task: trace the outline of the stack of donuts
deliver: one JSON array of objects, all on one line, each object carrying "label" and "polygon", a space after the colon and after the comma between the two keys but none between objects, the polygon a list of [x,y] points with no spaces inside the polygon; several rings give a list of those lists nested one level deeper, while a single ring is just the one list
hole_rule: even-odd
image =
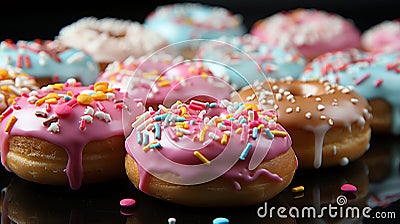
[{"label": "stack of donuts", "polygon": [[0,51],[0,130],[1,161],[5,169],[26,180],[40,184],[62,186],[75,190],[107,181],[128,177],[136,189],[150,196],[175,203],[193,206],[236,206],[253,205],[271,199],[289,186],[296,172],[346,165],[360,158],[368,151],[370,140],[376,135],[400,135],[400,104],[397,85],[400,81],[400,22],[386,21],[363,32],[350,20],[332,12],[302,8],[280,12],[258,20],[247,32],[242,16],[222,7],[192,3],[177,3],[156,7],[142,23],[125,19],[86,17],[62,28],[54,39],[16,40],[2,40]]}]

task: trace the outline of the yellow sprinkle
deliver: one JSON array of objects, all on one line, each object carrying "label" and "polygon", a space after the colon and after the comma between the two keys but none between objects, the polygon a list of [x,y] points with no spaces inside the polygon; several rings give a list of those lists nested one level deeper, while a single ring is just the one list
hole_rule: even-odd
[{"label": "yellow sprinkle", "polygon": [[116,88],[107,88],[106,92],[113,92],[115,89]]},{"label": "yellow sprinkle", "polygon": [[116,82],[116,78],[113,76],[111,76],[110,79],[111,82]]},{"label": "yellow sprinkle", "polygon": [[107,98],[107,96],[102,92],[97,92],[92,95],[90,96],[95,100],[100,100],[98,101],[102,100],[106,100]]},{"label": "yellow sprinkle", "polygon": [[196,70],[195,69],[192,65],[191,67],[189,67],[188,71],[190,74],[194,74]]},{"label": "yellow sprinkle", "polygon": [[151,145],[154,144],[158,143],[155,141],[152,142],[143,147],[143,151],[148,151],[149,150]]},{"label": "yellow sprinkle", "polygon": [[197,135],[194,135],[192,138],[192,142],[195,142],[197,138]]},{"label": "yellow sprinkle", "polygon": [[158,86],[161,87],[169,86],[170,85],[170,81],[168,80],[164,80],[166,81],[162,81],[158,82]]},{"label": "yellow sprinkle", "polygon": [[109,84],[108,82],[96,82],[94,85],[94,91],[95,91],[98,92],[96,91],[106,92],[108,88]]},{"label": "yellow sprinkle", "polygon": [[58,100],[55,98],[48,98],[50,99],[46,99],[45,102],[45,103],[52,104],[57,104]]},{"label": "yellow sprinkle", "polygon": [[64,84],[60,83],[56,83],[58,84],[52,84],[48,86],[52,87],[52,89],[57,90],[63,90],[64,86]]},{"label": "yellow sprinkle", "polygon": [[1,86],[1,90],[5,92],[9,92],[9,87],[5,85],[3,86]]},{"label": "yellow sprinkle", "polygon": [[221,144],[226,144],[228,140],[228,135],[227,134],[223,134],[221,141]]},{"label": "yellow sprinkle", "polygon": [[200,74],[203,78],[207,78],[208,76],[208,74],[204,72],[200,72],[202,73]]},{"label": "yellow sprinkle", "polygon": [[2,69],[4,68],[0,69],[0,77],[4,78],[2,79],[7,79],[9,75],[8,72],[8,70],[6,69]]},{"label": "yellow sprinkle", "polygon": [[181,109],[181,114],[184,115],[186,114],[187,110],[187,108],[182,106]]},{"label": "yellow sprinkle", "polygon": [[67,91],[67,95],[71,97],[75,96],[74,95],[72,92],[73,91]]},{"label": "yellow sprinkle", "polygon": [[271,130],[271,133],[276,137],[285,137],[287,135],[286,132],[282,131],[275,130]]},{"label": "yellow sprinkle", "polygon": [[7,99],[8,104],[15,104],[16,103],[14,99],[16,98],[16,95],[11,95],[10,97],[9,95],[8,101]]},{"label": "yellow sprinkle", "polygon": [[304,191],[304,186],[296,186],[298,187],[293,187],[292,190],[292,192],[296,193]]},{"label": "yellow sprinkle", "polygon": [[45,99],[52,99],[50,98],[60,99],[60,96],[56,93],[50,93],[46,95]]},{"label": "yellow sprinkle", "polygon": [[249,103],[245,103],[247,104],[243,104],[245,105],[245,109],[248,110],[258,110],[258,106],[254,104]]},{"label": "yellow sprinkle", "polygon": [[8,134],[11,130],[13,126],[17,120],[17,118],[13,115],[8,122],[4,130],[4,132]]},{"label": "yellow sprinkle", "polygon": [[232,114],[227,114],[226,116],[226,120],[227,119],[234,117]]},{"label": "yellow sprinkle", "polygon": [[210,129],[209,125],[205,125],[204,130],[207,131]]},{"label": "yellow sprinkle", "polygon": [[210,164],[210,161],[203,155],[199,152],[198,151],[194,151],[194,155],[204,163],[206,164]]},{"label": "yellow sprinkle", "polygon": [[78,94],[77,100],[80,104],[87,105],[89,105],[93,100],[93,99],[90,95],[86,94],[80,94],[79,96]]},{"label": "yellow sprinkle", "polygon": [[42,105],[45,101],[47,99],[43,98],[41,98],[39,99],[35,102],[36,107],[37,106],[38,106]]},{"label": "yellow sprinkle", "polygon": [[183,133],[178,131],[177,130],[176,134],[178,137],[182,137],[183,135]]},{"label": "yellow sprinkle", "polygon": [[203,128],[200,132],[199,136],[199,140],[200,142],[204,142],[205,134],[206,130],[204,129]]},{"label": "yellow sprinkle", "polygon": [[260,130],[265,127],[264,124],[260,124],[257,128]]},{"label": "yellow sprinkle", "polygon": [[237,134],[241,134],[242,130],[242,128],[239,128],[235,130],[236,135]]}]

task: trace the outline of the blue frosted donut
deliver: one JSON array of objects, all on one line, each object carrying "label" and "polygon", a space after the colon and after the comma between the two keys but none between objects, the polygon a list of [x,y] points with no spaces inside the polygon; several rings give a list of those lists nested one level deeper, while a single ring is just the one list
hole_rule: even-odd
[{"label": "blue frosted donut", "polygon": [[204,41],[200,46],[197,52],[196,57],[200,59],[216,61],[229,67],[228,71],[229,79],[233,86],[237,89],[253,84],[256,80],[261,81],[268,77],[278,79],[288,77],[297,78],[302,72],[306,64],[306,60],[298,50],[294,48],[273,46],[263,42],[256,36],[246,34],[241,36],[233,36],[229,37],[225,36],[209,41]]},{"label": "blue frosted donut", "polygon": [[[400,52],[387,54],[372,54],[355,49],[351,49],[346,51],[337,51],[324,54],[316,58],[308,64],[300,79],[310,79],[321,78],[343,85],[352,86],[356,92],[367,99],[371,104],[374,118],[372,122],[372,128],[375,133],[391,133],[395,135],[400,135],[400,102],[399,98],[400,90],[399,86],[400,82]],[[384,124],[388,122],[388,125]]]},{"label": "blue frosted donut", "polygon": [[11,40],[5,40],[0,43],[0,67],[13,67],[19,69],[23,72],[27,73],[34,77],[40,84],[40,79],[50,79],[56,82],[65,82],[69,78],[77,78],[82,84],[87,85],[94,83],[100,71],[97,63],[93,59],[93,58],[82,51],[77,49],[69,48],[63,46],[58,42],[51,40],[44,41],[37,39],[38,40],[30,41],[20,40],[15,43]]},{"label": "blue frosted donut", "polygon": [[225,8],[214,6],[205,5],[200,3],[176,3],[167,5],[159,6],[145,18],[144,25],[148,28],[158,32],[171,43],[174,43],[191,39],[203,38],[207,39],[212,38],[216,38],[225,35],[231,36],[244,34],[246,30],[242,20],[242,16],[238,14],[234,14]]}]

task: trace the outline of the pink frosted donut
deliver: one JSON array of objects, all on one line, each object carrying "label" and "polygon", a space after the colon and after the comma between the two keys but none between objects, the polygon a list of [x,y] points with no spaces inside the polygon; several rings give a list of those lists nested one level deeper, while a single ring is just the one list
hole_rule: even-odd
[{"label": "pink frosted donut", "polygon": [[147,61],[143,58],[137,60],[129,58],[123,62],[115,62],[109,66],[104,73],[100,75],[100,80],[110,80],[113,86],[118,86],[139,101],[142,101],[146,107],[151,106],[157,109],[160,104],[169,107],[178,100],[185,102],[193,98],[200,99],[214,100],[219,99],[228,99],[232,89],[224,69],[216,71],[222,73],[217,76],[208,68],[207,64],[199,61],[186,61],[179,57],[175,57],[165,54],[150,57]]},{"label": "pink frosted donut", "polygon": [[150,54],[168,44],[164,38],[156,32],[148,29],[138,22],[114,18],[108,18],[84,17],[69,25],[62,28],[56,38],[67,46],[83,50],[89,54],[99,63],[102,70],[107,66],[107,64],[117,60],[123,61],[130,56],[138,57]]},{"label": "pink frosted donut", "polygon": [[138,57],[140,58],[129,57],[123,61],[115,61],[109,64],[104,71],[100,73],[96,81],[102,81],[109,82],[110,86],[114,88],[119,88],[126,93],[130,81],[133,76],[146,78],[147,76],[151,74],[155,75],[160,73],[170,67],[174,65],[183,61],[183,57],[179,56],[174,56],[170,54],[164,53],[160,53],[152,56],[148,58],[146,57]]},{"label": "pink frosted donut", "polygon": [[364,50],[375,53],[381,52],[384,53],[392,53],[400,51],[400,20],[395,20],[391,21],[387,20],[376,25],[371,27],[363,32],[361,42],[362,40],[362,46]]},{"label": "pink frosted donut", "polygon": [[361,44],[361,33],[351,20],[344,18],[340,15],[316,9],[308,9],[300,8],[295,10],[280,12],[256,22],[251,29],[250,33],[259,37],[264,41],[271,44],[282,46],[293,46],[298,48],[305,57],[309,58],[313,58],[326,52],[351,48],[359,48]]},{"label": "pink frosted donut", "polygon": [[261,110],[255,105],[224,100],[213,102],[192,100],[188,103],[176,102],[169,108],[162,108],[156,111],[148,110],[140,115],[132,124],[133,129],[126,141],[127,154],[125,163],[127,175],[138,189],[151,196],[176,203],[199,206],[231,206],[256,204],[272,198],[286,187],[291,181],[297,166],[297,159],[291,147],[292,142],[290,136],[282,126],[276,122],[276,115],[273,111]]},{"label": "pink frosted donut", "polygon": [[1,134],[0,132],[1,160],[6,169],[27,180],[43,184],[69,186],[76,191],[82,184],[95,183],[112,180],[123,177],[124,173],[124,159],[126,152],[124,148],[124,134],[122,125],[123,93],[115,89],[108,87],[108,83],[103,82],[88,86],[83,86],[72,78],[65,83],[59,83],[46,86],[17,98],[6,114],[2,114],[3,119],[0,124]]}]

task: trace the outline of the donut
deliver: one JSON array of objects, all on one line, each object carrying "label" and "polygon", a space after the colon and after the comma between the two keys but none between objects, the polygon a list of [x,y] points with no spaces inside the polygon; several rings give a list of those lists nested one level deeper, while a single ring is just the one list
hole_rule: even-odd
[{"label": "donut", "polygon": [[122,114],[124,94],[116,89],[109,88],[107,83],[103,82],[88,86],[84,86],[74,79],[70,79],[66,82],[51,84],[40,89],[15,98],[13,104],[8,113],[3,113],[0,128],[4,131],[0,132],[1,160],[4,167],[9,171],[26,180],[46,185],[66,186],[73,190],[77,190],[84,184],[91,184],[113,180],[124,177],[124,159],[126,152],[124,148],[124,134],[122,122]]},{"label": "donut", "polygon": [[[157,62],[157,57],[153,60],[142,62],[138,68],[131,70],[135,72],[128,84],[127,90],[128,94],[140,101],[147,107],[151,107],[158,109],[159,105],[169,107],[177,101],[187,102],[192,99],[215,101],[222,99],[228,99],[232,90],[226,72],[223,68],[218,70],[211,70],[207,62],[184,60],[177,59],[170,62],[161,61]],[[216,72],[220,73],[217,77]]]},{"label": "donut", "polygon": [[139,77],[145,79],[152,73],[155,77],[164,71],[173,66],[184,61],[183,57],[161,52],[153,55],[150,57],[143,57],[135,58],[131,56],[126,59],[122,61],[115,61],[107,65],[104,71],[100,73],[96,81],[99,82],[108,82],[112,88],[118,88],[122,91],[126,92],[129,86],[132,77]]},{"label": "donut", "polygon": [[305,80],[322,78],[334,83],[353,86],[355,92],[367,99],[372,108],[373,117],[372,124],[373,133],[380,134],[387,134],[400,135],[400,102],[398,99],[399,89],[397,85],[400,81],[400,71],[399,66],[400,53],[388,53],[372,54],[356,49],[350,49],[346,51],[339,51],[327,53],[315,59],[306,66],[305,70],[299,78]]},{"label": "donut", "polygon": [[355,25],[353,21],[331,12],[315,9],[298,8],[292,10],[279,12],[265,18],[259,20],[250,28],[250,33],[259,37],[264,41],[273,45],[286,46],[292,46],[298,48],[305,57],[311,59],[324,53],[337,50],[341,50],[349,48],[357,48],[361,47],[361,31]]},{"label": "donut", "polygon": [[32,41],[21,40],[15,41],[8,39],[0,42],[0,67],[6,68],[11,67],[19,69],[19,72],[27,73],[35,78],[38,86],[41,87],[51,83],[66,82],[68,78],[74,78],[86,85],[93,84],[97,77],[100,71],[98,66],[91,56],[78,49],[70,48],[63,45],[58,41],[37,39]]},{"label": "donut", "polygon": [[[132,124],[133,130],[126,138],[125,147],[127,151],[125,162],[125,167],[127,175],[136,188],[149,196],[174,203],[192,206],[211,207],[240,206],[256,204],[272,198],[284,189],[291,181],[297,167],[297,158],[291,146],[291,138],[284,128],[276,120],[276,115],[273,111],[259,110],[256,105],[240,103],[233,103],[227,100],[213,102],[192,100],[188,103],[177,102],[170,107],[156,110],[147,110],[139,116]],[[276,133],[272,137],[269,133]]]},{"label": "donut", "polygon": [[369,52],[378,53],[378,52],[385,53],[392,53],[400,51],[400,20],[386,20],[379,23],[369,28],[362,33],[361,39],[362,49]]},{"label": "donut", "polygon": [[[330,83],[326,80],[295,80],[288,78],[284,79],[269,79],[262,82],[257,82],[250,86],[245,87],[235,94],[233,94],[231,100],[236,102],[242,100],[247,103],[255,103],[266,109],[275,109],[278,115],[278,122],[282,124],[291,135],[293,142],[293,146],[299,161],[299,167],[305,169],[317,169],[323,167],[346,165],[351,161],[358,159],[365,153],[368,148],[371,135],[371,129],[370,125],[372,117],[371,112],[371,108],[366,99],[359,95],[350,87],[338,85]],[[267,97],[273,95],[274,100]]]},{"label": "donut", "polygon": [[[243,17],[239,14],[235,14],[227,9],[219,6],[213,6],[200,3],[195,3],[183,2],[158,6],[145,17],[144,26],[160,34],[171,44],[194,39],[208,39],[217,38],[221,36],[230,36],[243,35],[247,30],[243,22]],[[188,47],[185,43],[182,43],[176,46],[178,51],[182,51],[185,58],[190,58],[193,54],[190,43]]]},{"label": "donut", "polygon": [[[0,94],[0,113],[3,113],[7,108],[13,101],[15,97],[21,96],[21,94],[25,94],[31,91],[35,90],[39,88],[36,83],[36,80],[31,76],[25,73],[18,73],[16,70],[18,69],[4,68],[0,68],[0,87],[1,85]],[[0,117],[1,119],[1,114]]]},{"label": "donut", "polygon": [[280,78],[290,76],[295,78],[301,74],[306,64],[306,60],[296,48],[288,47],[281,47],[262,42],[259,38],[253,35],[246,34],[241,36],[233,36],[229,37],[225,36],[217,38],[212,41],[205,41],[200,46],[195,57],[206,60],[215,60],[231,68],[227,70],[229,76],[229,80],[237,90],[252,83],[257,80],[262,81],[267,77]]},{"label": "donut", "polygon": [[122,61],[129,57],[129,56],[138,57],[150,54],[159,49],[166,46],[167,42],[164,37],[153,31],[144,27],[141,23],[134,21],[108,17],[100,18],[91,16],[89,17],[84,17],[60,29],[56,39],[60,41],[65,45],[74,48],[80,49],[92,56],[99,65],[102,72],[108,64],[114,61]]}]

